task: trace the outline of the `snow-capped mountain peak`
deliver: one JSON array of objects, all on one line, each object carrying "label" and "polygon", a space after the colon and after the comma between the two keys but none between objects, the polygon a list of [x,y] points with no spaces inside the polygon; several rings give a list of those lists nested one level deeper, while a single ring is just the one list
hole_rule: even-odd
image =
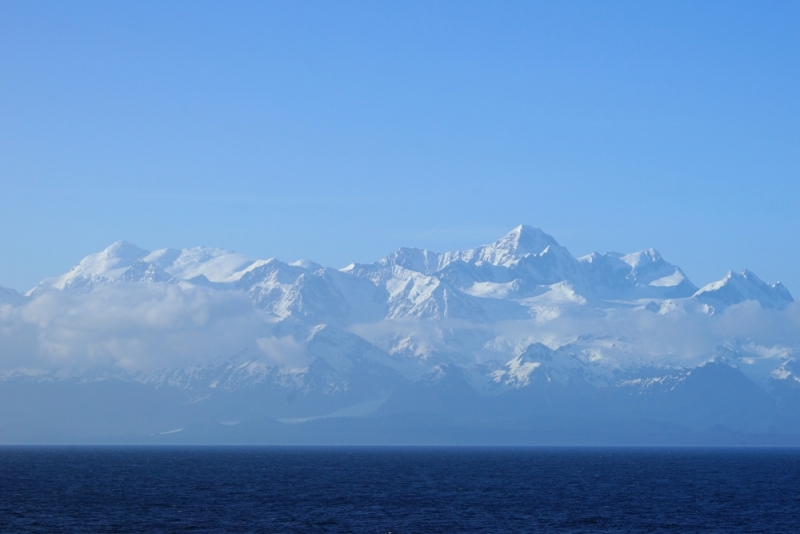
[{"label": "snow-capped mountain peak", "polygon": [[738,273],[730,271],[720,280],[706,285],[697,291],[693,296],[699,301],[719,309],[748,300],[758,301],[762,307],[773,309],[783,309],[794,300],[788,290],[779,282],[772,284],[767,284],[749,270],[744,270]]},{"label": "snow-capped mountain peak", "polygon": [[470,263],[483,262],[494,265],[507,266],[513,262],[527,255],[540,255],[555,249],[562,249],[555,239],[538,228],[526,225],[520,225],[499,240],[489,244],[472,249],[454,253],[448,253],[446,263],[453,260],[459,259]]},{"label": "snow-capped mountain peak", "polygon": [[[565,307],[586,306],[642,306],[639,300],[651,299],[650,309],[663,309],[664,300],[687,299],[704,304],[703,308],[673,304],[684,309],[723,309],[730,304],[755,299],[764,307],[781,309],[794,299],[780,283],[767,285],[750,272],[730,273],[723,279],[698,290],[678,267],[669,263],[653,248],[627,254],[612,252],[591,254],[577,259],[543,230],[522,224],[493,243],[466,250],[440,253],[417,248],[402,248],[370,265],[353,264],[336,272],[306,259],[286,264],[276,259],[253,260],[232,251],[215,248],[162,249],[151,252],[121,241],[85,258],[65,275],[45,280],[27,294],[33,296],[47,290],[89,291],[93,285],[121,282],[172,283],[246,292],[257,308],[273,314],[277,321],[293,317],[305,323],[323,317],[336,324],[347,324],[351,321],[409,318],[456,318],[483,323],[513,318],[559,316]],[[564,288],[569,288],[570,299],[560,298]]]},{"label": "snow-capped mountain peak", "polygon": [[44,280],[26,294],[30,296],[49,288],[64,290],[70,287],[83,285],[94,279],[100,279],[115,280],[136,262],[147,256],[150,252],[124,241],[117,241],[99,253],[92,254],[84,258],[74,267],[64,275]]},{"label": "snow-capped mountain peak", "polygon": [[150,252],[124,241],[118,241],[98,253],[87,256],[66,275],[62,279],[62,283],[66,283],[70,277],[81,276],[100,275],[112,279],[121,274],[136,261],[145,257]]},{"label": "snow-capped mountain peak", "polygon": [[123,240],[114,243],[97,255],[92,255],[97,258],[108,261],[116,260],[117,262],[130,263],[147,255],[149,252],[137,246]]},{"label": "snow-capped mountain peak", "polygon": [[558,247],[559,245],[555,239],[538,228],[526,225],[520,225],[515,228],[505,236],[490,246],[500,255],[513,256],[517,258],[527,254],[540,254],[550,247]]},{"label": "snow-capped mountain peak", "polygon": [[662,262],[663,259],[656,249],[651,248],[645,250],[621,256],[621,260],[629,265],[630,265],[633,270],[642,265]]},{"label": "snow-capped mountain peak", "polygon": [[688,279],[680,268],[669,263],[654,249],[650,249],[628,254],[609,252],[601,254],[596,252],[579,259],[589,279],[590,287],[595,293],[604,298],[618,299],[661,298],[685,298],[691,296],[698,289]]}]

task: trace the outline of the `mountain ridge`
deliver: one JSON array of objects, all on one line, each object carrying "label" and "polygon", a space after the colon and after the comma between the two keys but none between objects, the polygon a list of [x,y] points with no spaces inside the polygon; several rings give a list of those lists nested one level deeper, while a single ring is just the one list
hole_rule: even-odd
[{"label": "mountain ridge", "polygon": [[[83,259],[65,274],[44,280],[24,295],[0,288],[0,388],[15,388],[35,406],[37,391],[74,391],[59,401],[71,407],[79,395],[96,390],[100,404],[111,394],[98,384],[124,383],[122,390],[156,398],[155,390],[169,391],[163,416],[182,424],[213,425],[220,433],[233,432],[233,421],[273,420],[284,426],[326,420],[410,417],[417,412],[465,426],[474,418],[488,425],[556,417],[578,424],[577,414],[624,420],[629,438],[638,432],[626,413],[699,432],[723,423],[737,432],[763,432],[765,421],[784,432],[800,432],[800,340],[794,336],[797,310],[792,296],[780,283],[768,284],[749,271],[730,272],[719,281],[697,288],[682,271],[651,248],[632,253],[598,252],[577,258],[541,229],[521,224],[495,242],[450,253],[403,247],[373,262],[334,269],[309,261],[254,260],[229,250],[200,247],[149,251],[121,241]],[[24,425],[24,416],[41,422],[44,414],[0,411],[0,442],[6,425]],[[162,416],[148,411],[125,431],[156,430]],[[692,413],[691,402],[704,394],[720,396],[702,417]],[[761,416],[729,395],[738,387],[759,406]],[[748,414],[737,424],[727,403]]]},{"label": "mountain ridge", "polygon": [[[432,277],[452,286],[451,291],[463,291],[475,284],[511,284],[543,287],[562,282],[568,283],[586,296],[610,300],[631,300],[656,297],[671,298],[701,297],[722,306],[753,299],[768,307],[782,306],[794,299],[782,284],[766,284],[750,271],[743,271],[735,276],[731,271],[720,280],[697,289],[680,268],[669,263],[653,248],[627,254],[613,252],[593,253],[576,259],[551,236],[532,226],[520,225],[495,242],[470,249],[442,253],[421,249],[403,247],[371,264],[352,264],[337,271],[369,279],[376,283],[394,276],[387,270],[394,265],[423,276]],[[276,259],[252,260],[230,250],[205,248],[145,250],[120,240],[100,252],[87,256],[65,274],[44,280],[24,294],[29,297],[49,289],[66,289],[73,286],[80,287],[93,281],[142,281],[149,276],[149,281],[166,281],[170,279],[191,283],[193,279],[218,284],[243,284],[242,279],[253,280],[255,271],[271,263],[282,264],[284,272],[293,266],[295,280],[301,271],[311,274],[325,269],[321,265],[310,261],[286,263]],[[724,298],[712,298],[710,294],[735,284],[737,294]],[[479,287],[468,294],[480,295]]]}]

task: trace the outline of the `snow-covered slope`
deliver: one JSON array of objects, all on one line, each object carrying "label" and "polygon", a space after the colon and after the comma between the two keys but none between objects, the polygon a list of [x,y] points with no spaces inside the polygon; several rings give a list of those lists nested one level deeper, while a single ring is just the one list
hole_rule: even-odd
[{"label": "snow-covered slope", "polygon": [[[90,255],[81,260],[78,264],[65,274],[44,280],[26,294],[30,296],[39,294],[49,289],[67,290],[84,288],[94,283],[115,281],[121,278],[127,271],[133,267],[133,272],[142,271],[143,265],[141,261],[149,252],[127,242],[120,241],[111,245],[101,252]],[[136,277],[132,273],[129,277]]]},{"label": "snow-covered slope", "polygon": [[723,309],[728,306],[750,300],[759,302],[764,308],[779,309],[784,308],[794,300],[788,290],[779,282],[772,284],[765,283],[753,273],[747,270],[743,270],[739,273],[729,272],[721,280],[707,285],[700,289],[694,294],[694,298],[702,302],[713,306],[717,309]]},{"label": "snow-covered slope", "polygon": [[193,280],[224,283],[234,281],[255,262],[239,254],[225,250],[200,247],[182,250],[164,249],[151,252],[121,240],[113,244],[101,252],[87,256],[68,272],[60,276],[45,280],[29,291],[27,295],[35,295],[51,289],[67,290],[81,289],[96,283],[105,283],[117,281],[130,282],[165,282],[171,279],[189,281]]},{"label": "snow-covered slope", "polygon": [[579,259],[588,275],[591,289],[599,296],[610,299],[669,298],[682,298],[691,296],[697,289],[688,279],[681,269],[666,262],[654,248],[625,255],[620,253],[608,252],[603,254],[593,253]]},{"label": "snow-covered slope", "polygon": [[[672,309],[718,311],[734,303],[757,300],[763,307],[781,309],[794,300],[780,283],[768,285],[747,270],[739,274],[729,273],[724,279],[698,290],[679,267],[669,264],[654,248],[629,254],[611,252],[595,253],[577,259],[541,229],[521,225],[493,243],[466,250],[441,253],[405,247],[372,264],[354,264],[337,271],[306,260],[288,264],[275,259],[252,260],[231,251],[198,247],[184,250],[164,249],[150,252],[125,242],[118,242],[99,253],[88,256],[66,274],[43,281],[26,294],[33,297],[52,290],[85,292],[95,285],[122,282],[169,283],[245,292],[256,306],[277,320],[294,319],[309,325],[328,323],[343,325],[387,319],[461,319],[476,322],[486,322],[587,313],[581,308],[607,309],[611,307],[645,305],[652,311],[666,312]],[[706,307],[691,305],[686,299],[693,299]]]},{"label": "snow-covered slope", "polygon": [[142,259],[146,262],[152,264],[178,279],[187,280],[203,277],[212,282],[228,282],[236,280],[244,271],[256,262],[237,253],[222,249],[199,247],[181,250],[169,249],[163,249],[152,252]]}]

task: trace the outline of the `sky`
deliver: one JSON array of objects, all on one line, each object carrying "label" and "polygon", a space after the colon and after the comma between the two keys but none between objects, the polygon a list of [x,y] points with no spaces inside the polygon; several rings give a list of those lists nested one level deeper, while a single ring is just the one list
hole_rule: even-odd
[{"label": "sky", "polygon": [[699,286],[720,278],[729,270],[751,269],[768,282],[780,280],[800,298],[800,97],[800,2],[112,2],[0,2],[0,285],[25,291],[43,278],[67,271],[83,257],[122,239],[147,249],[210,246],[232,249],[254,258],[309,259],[334,267],[375,260],[403,245],[441,251],[468,248],[497,239],[521,223],[541,227],[577,256],[597,250],[626,252],[655,247]]}]

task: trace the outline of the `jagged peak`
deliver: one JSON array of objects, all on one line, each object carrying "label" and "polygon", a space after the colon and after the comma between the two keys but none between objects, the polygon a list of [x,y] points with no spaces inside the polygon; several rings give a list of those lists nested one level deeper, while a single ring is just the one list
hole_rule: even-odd
[{"label": "jagged peak", "polygon": [[606,259],[619,260],[634,268],[643,264],[654,263],[665,261],[662,255],[655,248],[646,249],[626,254],[613,251],[609,251],[601,253],[596,251],[581,257],[577,259],[584,263],[592,263]]},{"label": "jagged peak", "polygon": [[[744,269],[738,273],[741,277],[747,280],[751,280],[757,283],[767,283],[760,279],[757,275],[751,271]],[[770,285],[775,285],[773,284],[767,284]]]},{"label": "jagged peak", "polygon": [[397,265],[409,269],[426,274],[430,274],[438,270],[442,267],[441,261],[442,255],[439,253],[420,248],[406,247],[402,247],[377,262],[385,266]]},{"label": "jagged peak", "polygon": [[455,260],[461,260],[474,263],[479,262],[484,262],[496,265],[508,265],[526,256],[540,255],[546,252],[556,252],[569,255],[567,251],[557,243],[555,239],[541,230],[527,225],[520,225],[495,242],[472,249],[443,254],[443,265]]},{"label": "jagged peak", "polygon": [[539,228],[526,225],[519,225],[513,229],[501,239],[492,244],[494,247],[504,249],[518,256],[530,253],[537,254],[541,253],[550,246],[560,246],[553,237],[543,231]]},{"label": "jagged peak", "polygon": [[767,284],[751,271],[745,269],[737,273],[730,269],[720,280],[708,284],[699,289],[696,293],[696,295],[717,290],[732,283],[737,283],[764,286],[771,285]]},{"label": "jagged peak", "polygon": [[657,250],[653,248],[649,248],[647,249],[620,256],[620,259],[634,268],[640,265],[648,263],[657,263],[663,261],[663,258]]},{"label": "jagged peak", "polygon": [[758,301],[764,307],[780,309],[795,300],[787,289],[779,282],[771,284],[766,283],[751,271],[745,269],[739,272],[730,271],[721,279],[706,285],[696,291],[693,297],[701,301],[708,301],[716,305],[729,305],[748,300]]}]

